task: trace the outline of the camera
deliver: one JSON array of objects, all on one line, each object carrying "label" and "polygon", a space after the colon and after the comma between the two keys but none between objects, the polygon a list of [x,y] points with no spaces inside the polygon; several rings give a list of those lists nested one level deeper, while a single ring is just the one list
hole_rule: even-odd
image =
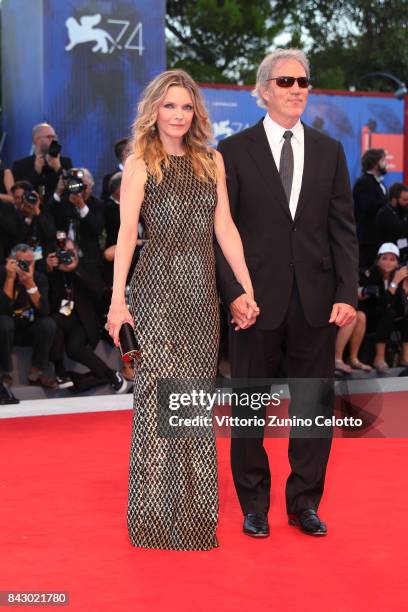
[{"label": "camera", "polygon": [[84,174],[83,170],[79,168],[72,168],[64,172],[63,178],[65,185],[66,192],[69,194],[76,194],[81,193],[84,189],[84,184],[83,180]]},{"label": "camera", "polygon": [[17,263],[18,266],[22,271],[27,272],[29,271],[29,264],[24,260],[18,260]]},{"label": "camera", "polygon": [[58,231],[56,234],[57,247],[56,254],[59,264],[68,265],[72,263],[74,259],[74,252],[71,250],[66,248],[66,242],[67,238],[66,233],[62,231]]},{"label": "camera", "polygon": [[24,191],[22,197],[23,201],[27,203],[32,205],[37,203],[38,198],[38,194],[34,191]]},{"label": "camera", "polygon": [[375,285],[371,286],[362,287],[361,294],[364,297],[378,297],[379,295],[379,287]]},{"label": "camera", "polygon": [[68,265],[72,263],[74,259],[74,254],[72,250],[58,250],[57,253],[58,262],[59,264]]},{"label": "camera", "polygon": [[48,152],[48,154],[52,157],[56,158],[60,154],[62,147],[58,141],[56,140],[52,140],[49,147]]}]

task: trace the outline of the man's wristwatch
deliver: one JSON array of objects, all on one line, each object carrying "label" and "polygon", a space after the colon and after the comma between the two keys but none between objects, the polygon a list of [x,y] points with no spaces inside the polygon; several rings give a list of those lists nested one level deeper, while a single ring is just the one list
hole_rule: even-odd
[{"label": "man's wristwatch", "polygon": [[389,288],[396,289],[398,288],[397,282],[396,284],[393,280],[389,285]]},{"label": "man's wristwatch", "polygon": [[35,294],[38,290],[38,288],[39,287],[35,286],[34,287],[27,289],[26,290],[27,293],[31,295],[31,294]]}]

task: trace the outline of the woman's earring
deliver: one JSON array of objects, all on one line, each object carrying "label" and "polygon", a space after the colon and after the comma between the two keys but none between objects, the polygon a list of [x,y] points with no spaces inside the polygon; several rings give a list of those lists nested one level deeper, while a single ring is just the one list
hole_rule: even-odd
[{"label": "woman's earring", "polygon": [[156,126],[154,125],[152,125],[150,129],[151,134],[154,135],[156,131]]}]

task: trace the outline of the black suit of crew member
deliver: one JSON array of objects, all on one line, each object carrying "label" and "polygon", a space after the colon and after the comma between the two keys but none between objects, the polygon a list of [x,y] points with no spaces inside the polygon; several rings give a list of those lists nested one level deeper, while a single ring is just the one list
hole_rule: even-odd
[{"label": "black suit of crew member", "polygon": [[382,177],[386,174],[387,168],[385,151],[382,149],[369,149],[363,155],[361,161],[363,173],[357,180],[353,189],[353,194],[356,224],[359,244],[359,264],[360,268],[367,268],[371,266],[377,254],[381,241],[376,221],[376,215],[381,208],[386,205],[388,201],[388,197],[386,188],[382,182]]},{"label": "black suit of crew member", "polygon": [[[301,123],[300,117],[306,105],[308,90],[308,62],[303,52],[295,50],[277,50],[264,59],[258,71],[256,92],[268,111],[266,117],[254,126],[221,142],[219,147],[225,162],[231,211],[241,236],[260,314],[257,319],[244,307],[243,292],[220,250],[216,247],[218,283],[224,304],[230,307],[235,329],[231,328],[230,353],[233,378],[250,379],[276,376],[281,354],[284,349],[286,375],[291,378],[329,378],[334,376],[334,350],[336,325],[342,326],[354,320],[357,297],[357,245],[348,172],[341,143]],[[326,528],[316,513],[323,491],[326,468],[332,438],[297,438],[292,436],[289,443],[289,458],[291,469],[286,488],[287,511],[293,524],[299,525],[303,531],[317,535],[326,534]],[[233,437],[231,443],[232,472],[244,518],[244,532],[257,537],[268,535],[267,513],[269,509],[271,476],[261,430],[256,437]],[[295,402],[292,394],[291,413],[303,406]],[[331,414],[333,405],[329,399],[324,412]],[[251,317],[250,326],[244,321],[247,315]]]}]

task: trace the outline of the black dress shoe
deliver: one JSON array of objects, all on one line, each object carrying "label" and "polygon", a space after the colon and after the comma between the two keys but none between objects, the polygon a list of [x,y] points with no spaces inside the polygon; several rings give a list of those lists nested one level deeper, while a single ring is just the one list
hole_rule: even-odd
[{"label": "black dress shoe", "polygon": [[244,514],[243,532],[247,535],[260,538],[267,537],[269,536],[269,527],[266,513],[250,513],[245,515]]},{"label": "black dress shoe", "polygon": [[292,514],[288,515],[288,519],[289,525],[295,526],[299,527],[302,532],[308,535],[317,536],[323,536],[327,535],[327,529],[326,524],[321,521],[315,510],[311,509],[307,509],[297,514]]}]

